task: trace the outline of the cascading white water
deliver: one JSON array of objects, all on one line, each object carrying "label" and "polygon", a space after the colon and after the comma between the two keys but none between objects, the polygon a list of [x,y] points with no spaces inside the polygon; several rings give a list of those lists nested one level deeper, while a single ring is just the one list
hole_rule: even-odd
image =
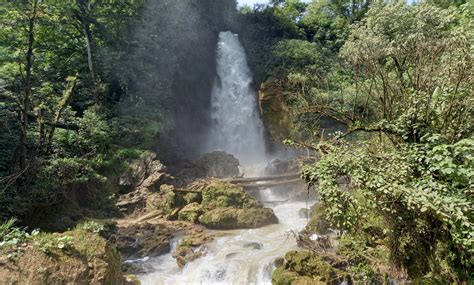
[{"label": "cascading white water", "polygon": [[251,73],[246,58],[245,52],[238,38],[238,35],[228,31],[219,33],[219,39],[217,53],[217,71],[218,77],[216,81],[212,95],[212,105],[211,114],[212,122],[208,144],[208,151],[221,150],[234,155],[245,165],[261,162],[265,160],[265,152],[264,131],[263,124],[258,111],[256,95],[251,87],[252,79]]},{"label": "cascading white water", "polygon": [[[288,251],[297,249],[296,241],[291,235],[290,231],[299,231],[306,225],[307,219],[298,215],[298,210],[308,206],[306,202],[291,202],[274,205],[270,205],[279,219],[279,224],[270,225],[262,228],[225,231],[221,232],[215,232],[219,237],[209,244],[205,245],[207,254],[203,257],[187,264],[184,268],[180,269],[170,254],[148,260],[147,264],[152,272],[138,276],[143,285],[155,285],[176,284],[180,285],[209,284],[229,285],[234,284],[254,284],[271,285],[271,272],[275,269],[274,262],[278,257],[282,257]],[[254,248],[247,246],[251,244],[260,244],[262,248]]]},{"label": "cascading white water", "polygon": [[[281,197],[271,189],[262,190],[259,195],[266,206],[272,208],[280,223],[254,229],[248,229],[225,231],[209,231],[216,233],[216,238],[211,243],[204,245],[206,252],[205,256],[187,264],[184,268],[180,269],[171,253],[154,258],[148,258],[132,262],[144,263],[148,271],[138,276],[143,285],[180,284],[271,284],[271,272],[275,268],[274,261],[288,251],[297,249],[297,244],[289,231],[300,231],[306,224],[308,220],[297,213],[302,208],[308,208],[308,202],[290,200],[293,189],[288,188],[288,193]],[[208,151],[222,150],[235,155],[245,167],[245,174],[256,174],[263,169],[257,165],[266,162],[263,126],[257,107],[256,96],[250,87],[252,80],[244,50],[240,43],[237,35],[230,32],[221,32],[219,36],[217,66],[218,75],[212,96],[212,115],[213,123],[208,143]]]}]

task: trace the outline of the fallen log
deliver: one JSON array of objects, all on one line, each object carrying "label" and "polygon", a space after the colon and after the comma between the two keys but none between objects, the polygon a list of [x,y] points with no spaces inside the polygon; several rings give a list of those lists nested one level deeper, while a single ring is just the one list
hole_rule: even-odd
[{"label": "fallen log", "polygon": [[192,190],[178,189],[174,189],[171,191],[176,192],[190,193],[194,193],[201,194],[202,192],[203,191],[196,190]]},{"label": "fallen log", "polygon": [[243,183],[255,182],[272,181],[288,179],[294,179],[299,177],[301,175],[298,173],[292,173],[290,174],[280,175],[276,175],[259,177],[239,178],[232,178],[225,181],[227,181],[234,184]]},{"label": "fallen log", "polygon": [[294,179],[282,181],[266,183],[248,183],[244,184],[236,183],[236,185],[241,187],[245,190],[263,190],[269,188],[280,186],[295,184],[299,182],[303,182],[302,180],[298,178],[299,179]]}]

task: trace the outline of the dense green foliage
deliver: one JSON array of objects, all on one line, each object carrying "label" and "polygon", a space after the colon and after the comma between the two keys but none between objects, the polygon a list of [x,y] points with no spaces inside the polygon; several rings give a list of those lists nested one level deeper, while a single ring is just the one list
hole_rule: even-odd
[{"label": "dense green foliage", "polygon": [[[473,33],[472,8],[469,4],[423,3],[414,5],[373,3],[368,11],[363,4],[357,12],[347,10],[348,5],[337,2],[313,1],[296,17],[290,18],[301,34],[289,38],[284,36],[272,44],[271,68],[266,77],[277,78],[283,96],[291,111],[293,127],[289,144],[312,148],[320,152],[322,159],[317,163],[304,169],[303,176],[309,183],[316,184],[326,210],[325,215],[333,227],[342,231],[345,239],[364,240],[365,228],[372,226],[382,228],[392,264],[407,271],[409,277],[437,276],[444,280],[458,282],[469,280],[473,267],[474,230],[472,189],[474,181],[474,147],[473,132],[474,128]],[[324,136],[323,121],[328,119],[346,126],[345,132],[333,132],[331,137]],[[291,0],[272,7],[284,15]],[[349,182],[341,184],[341,179]]]},{"label": "dense green foliage", "polygon": [[127,35],[143,4],[123,2],[93,4],[89,1],[46,3],[37,0],[4,2],[0,7],[0,119],[1,123],[0,188],[0,217],[16,216],[24,218],[27,211],[58,203],[91,184],[104,182],[103,169],[111,158],[109,147],[117,131],[112,105],[123,92],[118,84],[119,77],[117,71]]},{"label": "dense green foliage", "polygon": [[[289,145],[313,149],[321,160],[303,169],[303,176],[320,193],[325,219],[341,233],[339,253],[354,254],[364,261],[352,265],[348,270],[363,279],[374,272],[376,256],[387,255],[391,264],[412,279],[432,278],[441,282],[466,282],[473,279],[474,251],[473,189],[474,185],[474,18],[472,5],[464,1],[436,0],[410,4],[399,2],[331,0],[308,1],[280,0],[253,7],[242,7],[234,17],[235,1],[201,1],[199,6],[192,1],[120,1],[96,2],[88,0],[60,3],[30,0],[5,2],[0,5],[0,213],[2,244],[17,244],[32,237],[26,230],[13,227],[15,216],[23,226],[44,212],[67,203],[74,205],[95,190],[108,200],[111,177],[117,180],[127,158],[137,158],[146,149],[155,149],[158,144],[174,148],[176,137],[188,149],[198,149],[209,119],[209,98],[215,78],[215,44],[219,30],[230,27],[239,33],[258,87],[261,83],[288,110],[291,129],[284,132]],[[44,251],[71,246],[67,239],[50,241],[43,239]],[[96,233],[103,231],[101,224],[85,223],[79,229]],[[377,248],[371,247],[368,229],[377,233]],[[176,130],[175,136],[166,137],[165,131]],[[103,203],[93,195],[87,202]]]},{"label": "dense green foliage", "polygon": [[[321,154],[321,161],[304,169],[303,176],[308,182],[316,185],[326,209],[325,215],[331,225],[343,232],[343,240],[353,240],[361,256],[373,256],[373,248],[366,247],[367,228],[376,227],[383,229],[383,246],[389,250],[390,262],[397,267],[406,270],[410,278],[432,277],[438,280],[457,282],[470,280],[473,269],[474,228],[472,191],[474,180],[474,96],[473,66],[474,32],[472,6],[461,1],[432,1],[411,5],[400,2],[389,4],[376,2],[371,4],[339,1],[315,1],[305,4],[294,1],[274,1],[273,6],[262,9],[258,7],[252,12],[243,11],[248,18],[271,14],[277,24],[283,22],[293,33],[272,34],[264,43],[252,42],[271,55],[255,60],[257,74],[264,65],[265,72],[260,80],[273,87],[267,92],[277,92],[272,96],[281,96],[290,110],[292,125],[288,145],[313,148]],[[337,128],[340,123],[346,128]]]}]

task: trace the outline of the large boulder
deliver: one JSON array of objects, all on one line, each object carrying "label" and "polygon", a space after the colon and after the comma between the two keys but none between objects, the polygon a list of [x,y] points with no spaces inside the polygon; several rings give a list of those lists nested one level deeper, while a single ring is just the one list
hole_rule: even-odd
[{"label": "large boulder", "polygon": [[148,180],[145,186],[150,186],[152,180],[156,180],[156,178],[161,176],[160,174],[166,173],[166,168],[160,161],[156,159],[156,153],[149,151],[147,151],[142,153],[138,159],[131,160],[128,164],[128,169],[120,176],[119,181],[119,185],[126,189],[132,190],[132,189],[142,185],[148,178]]},{"label": "large boulder", "polygon": [[179,211],[178,215],[178,219],[182,221],[186,221],[192,223],[193,223],[197,222],[200,215],[203,214],[202,206],[195,202],[185,206],[184,208]]},{"label": "large boulder", "polygon": [[219,229],[255,228],[274,223],[279,223],[272,209],[264,208],[262,203],[244,191],[242,188],[225,181],[217,180],[209,180],[206,186],[202,191],[202,207],[205,213],[199,217],[199,222],[208,228]]},{"label": "large boulder", "polygon": [[[0,284],[29,284],[33,285],[52,284],[107,284],[114,285],[127,284],[121,270],[121,261],[119,253],[103,238],[97,234],[81,229],[58,234],[41,234],[37,237],[24,243],[20,247],[8,249],[12,252],[6,252],[5,248],[1,248],[0,269]],[[6,256],[16,256],[10,259]]]},{"label": "large boulder", "polygon": [[340,284],[344,279],[343,273],[323,258],[324,257],[308,251],[291,251],[285,254],[284,264],[275,270],[272,275],[272,284],[282,285],[299,284]]},{"label": "large boulder", "polygon": [[212,229],[227,229],[250,228],[255,228],[271,224],[278,223],[278,219],[274,214],[272,209],[266,208],[248,208],[242,209],[230,207],[228,208],[219,208],[208,211],[199,217],[199,222],[206,227]]},{"label": "large boulder", "polygon": [[146,223],[133,224],[119,227],[117,231],[116,244],[117,248],[125,259],[149,257],[158,256],[169,252],[171,248],[170,243],[174,229],[165,224],[153,224],[145,222]]},{"label": "large boulder", "polygon": [[229,207],[238,208],[246,208],[263,207],[263,205],[256,199],[244,191],[242,188],[228,182],[220,180],[213,179],[207,181],[206,187],[202,191],[202,204],[203,208],[208,209],[225,208]]},{"label": "large boulder", "polygon": [[170,174],[166,173],[167,169],[160,161],[156,159],[156,154],[147,150],[137,159],[130,161],[128,169],[121,176],[119,180],[119,184],[122,188],[123,195],[120,196],[116,204],[121,213],[127,215],[141,211],[149,204],[148,200],[150,195],[161,191],[161,186],[171,182],[173,178]]},{"label": "large boulder", "polygon": [[222,151],[217,151],[203,155],[201,159],[197,161],[197,164],[201,166],[205,169],[206,173],[206,177],[211,177],[222,178],[238,176],[240,171],[239,170],[239,162],[237,158],[230,154],[226,153]]},{"label": "large boulder", "polygon": [[155,193],[149,194],[146,201],[146,209],[148,212],[157,211],[161,211],[164,216],[168,216],[178,204],[177,199],[178,198],[174,191],[174,186],[165,184],[160,186],[160,191]]},{"label": "large boulder", "polygon": [[194,180],[201,178],[208,178],[212,177],[217,178],[224,178],[238,176],[240,173],[239,166],[239,162],[233,155],[220,151],[205,154],[198,160],[193,162],[189,162],[183,168],[177,175],[180,181],[184,184],[186,184]]}]

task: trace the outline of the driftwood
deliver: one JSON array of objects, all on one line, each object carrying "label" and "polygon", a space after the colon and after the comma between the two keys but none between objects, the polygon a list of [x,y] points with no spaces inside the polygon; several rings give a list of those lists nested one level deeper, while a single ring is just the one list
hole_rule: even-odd
[{"label": "driftwood", "polygon": [[251,182],[256,182],[273,181],[277,180],[294,179],[299,177],[301,175],[298,173],[290,173],[292,174],[279,175],[267,176],[259,177],[239,178],[234,178],[227,180],[231,183],[236,184]]},{"label": "driftwood", "polygon": [[[265,189],[279,186],[295,184],[301,182],[300,175],[299,173],[289,173],[291,174],[256,177],[244,178],[240,178],[242,177],[224,179],[222,180],[231,183],[237,186],[241,187],[245,190],[261,190]],[[192,193],[196,193],[200,194],[205,187],[206,186],[198,181],[189,186],[188,189],[174,189],[173,192]]]},{"label": "driftwood", "polygon": [[254,183],[240,184],[236,184],[236,185],[244,188],[244,190],[263,190],[269,188],[280,186],[289,185],[297,183],[303,181],[299,178],[297,179],[286,180],[282,181],[265,183]]},{"label": "driftwood", "polygon": [[194,190],[178,189],[174,189],[171,191],[176,192],[191,193],[195,193],[200,194],[203,192],[198,190]]}]

